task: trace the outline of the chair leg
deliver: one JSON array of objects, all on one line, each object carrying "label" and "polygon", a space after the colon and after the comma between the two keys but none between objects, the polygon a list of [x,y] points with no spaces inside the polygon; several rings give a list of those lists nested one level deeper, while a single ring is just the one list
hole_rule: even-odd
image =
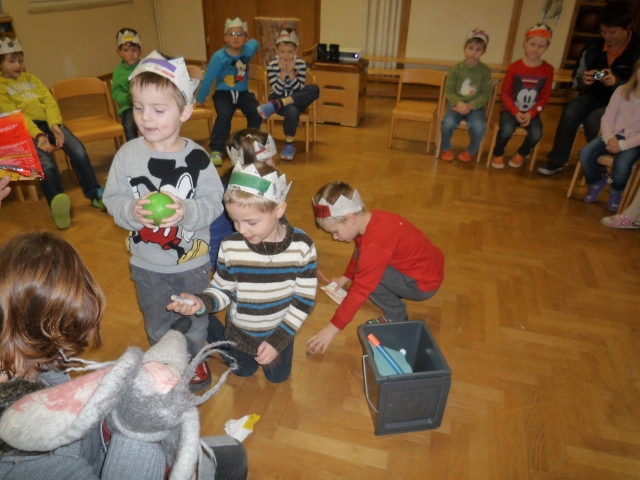
[{"label": "chair leg", "polygon": [[622,213],[628,206],[631,202],[637,190],[640,183],[640,170],[636,163],[633,167],[632,171],[626,186],[623,192],[619,207],[616,213]]},{"label": "chair leg", "polygon": [[307,118],[307,120],[305,123],[305,152],[308,152],[309,150],[309,144],[310,128],[309,118]]},{"label": "chair leg", "polygon": [[389,135],[388,148],[392,148],[392,142],[394,135],[395,125],[396,119],[392,117],[391,122]]},{"label": "chair leg", "polygon": [[432,141],[433,129],[434,125],[433,121],[429,123],[428,137],[427,144],[426,153],[429,154],[431,142]]},{"label": "chair leg", "polygon": [[12,190],[14,190],[18,199],[19,202],[23,203],[25,202],[25,198],[22,190],[22,186],[17,184],[18,183],[13,183],[12,185],[11,183]]},{"label": "chair leg", "polygon": [[539,144],[538,142],[534,148],[531,154],[530,162],[529,171],[532,172],[535,165],[536,160],[538,151]]},{"label": "chair leg", "polygon": [[579,161],[576,166],[572,180],[567,193],[567,198],[571,198],[572,193],[574,188],[579,174],[581,169],[581,165]]},{"label": "chair leg", "polygon": [[497,139],[497,134],[498,132],[497,125],[494,125],[492,139],[490,147],[487,153],[487,157],[486,166],[488,167],[490,166],[493,149],[495,148],[495,144]]}]

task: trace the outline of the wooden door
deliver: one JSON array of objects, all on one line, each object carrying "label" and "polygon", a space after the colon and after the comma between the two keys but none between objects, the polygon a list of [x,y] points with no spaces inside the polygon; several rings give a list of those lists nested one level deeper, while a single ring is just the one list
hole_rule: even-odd
[{"label": "wooden door", "polygon": [[309,48],[319,41],[320,0],[302,0],[295,2],[288,0],[236,0],[232,2],[223,2],[211,0],[202,0],[207,57],[209,58],[218,50],[224,46],[224,24],[227,18],[239,17],[248,23],[250,37],[255,38],[254,24],[253,19],[257,16],[294,17],[301,19],[302,39],[299,51]]}]

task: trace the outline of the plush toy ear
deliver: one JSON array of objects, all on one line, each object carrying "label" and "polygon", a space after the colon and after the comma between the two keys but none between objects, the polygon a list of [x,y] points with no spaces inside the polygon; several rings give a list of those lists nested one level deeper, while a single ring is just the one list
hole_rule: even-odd
[{"label": "plush toy ear", "polygon": [[89,431],[105,418],[132,384],[141,366],[143,354],[139,348],[131,347],[109,368],[84,375],[65,383],[38,391],[23,397],[9,408],[0,419],[0,438],[13,447],[25,451],[49,451],[83,438]]}]

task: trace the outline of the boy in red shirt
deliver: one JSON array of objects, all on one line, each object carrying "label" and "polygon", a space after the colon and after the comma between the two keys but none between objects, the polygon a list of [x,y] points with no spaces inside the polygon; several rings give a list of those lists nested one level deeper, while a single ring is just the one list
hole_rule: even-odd
[{"label": "boy in red shirt", "polygon": [[540,140],[543,132],[541,120],[539,114],[549,101],[554,70],[550,64],[542,60],[542,56],[549,46],[552,35],[551,29],[544,24],[533,25],[526,33],[523,45],[525,54],[523,58],[509,65],[503,81],[501,96],[502,108],[499,121],[499,129],[491,163],[492,168],[504,169],[504,159],[505,147],[517,127],[524,127],[527,131],[527,135],[516,155],[508,162],[509,166],[519,168],[531,151]]},{"label": "boy in red shirt", "polygon": [[427,300],[436,294],[444,278],[444,257],[442,252],[429,241],[422,231],[399,215],[379,210],[367,211],[357,191],[344,182],[334,182],[323,186],[316,195],[314,201],[316,221],[321,228],[333,235],[334,240],[348,242],[355,241],[357,247],[342,277],[331,280],[336,283],[335,292],[352,281],[350,289],[338,308],[329,325],[307,341],[307,353],[312,354],[317,352],[325,353],[334,336],[348,324],[365,301],[369,299],[383,310],[384,315],[366,323],[379,323],[396,322],[408,320],[407,310],[403,298],[415,301]]}]

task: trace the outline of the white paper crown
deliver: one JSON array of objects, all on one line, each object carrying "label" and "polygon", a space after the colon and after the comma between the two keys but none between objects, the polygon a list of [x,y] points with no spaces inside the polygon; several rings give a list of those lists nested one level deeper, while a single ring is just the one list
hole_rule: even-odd
[{"label": "white paper crown", "polygon": [[239,17],[234,18],[236,19],[227,19],[225,23],[225,33],[231,28],[239,27],[242,28],[245,33],[248,34],[248,26],[247,22],[243,22]]},{"label": "white paper crown", "polygon": [[275,45],[277,45],[282,42],[288,42],[292,43],[296,45],[296,48],[299,44],[299,39],[295,31],[289,32],[286,30],[282,30],[279,34],[276,40]]},{"label": "white paper crown", "polygon": [[19,41],[20,40],[10,38],[6,38],[4,41],[0,40],[0,55],[17,52],[22,52],[23,50]]},{"label": "white paper crown", "polygon": [[194,103],[194,94],[200,80],[190,78],[187,67],[183,57],[168,60],[155,50],[141,61],[129,77],[129,81],[142,72],[149,72],[157,74],[166,78],[176,85],[186,99],[188,104]]},{"label": "white paper crown", "polygon": [[141,46],[141,40],[139,34],[127,29],[123,32],[119,32],[117,38],[118,47],[126,43],[132,43]]},{"label": "white paper crown", "polygon": [[[277,152],[275,142],[271,135],[268,135],[266,143],[264,145],[256,140],[253,143],[256,159],[259,162],[264,162],[274,156]],[[244,154],[242,148],[238,149],[232,146],[227,146],[227,152],[233,165],[238,163],[242,166],[244,166]]]},{"label": "white paper crown", "polygon": [[234,168],[228,184],[228,189],[238,189],[270,200],[278,204],[283,202],[286,198],[292,183],[286,184],[286,176],[282,173],[279,177],[276,171],[262,177],[253,163],[243,167],[238,161]]},{"label": "white paper crown", "polygon": [[314,201],[314,210],[316,218],[340,217],[350,213],[357,213],[363,210],[364,204],[357,190],[354,190],[353,197],[349,199],[343,195],[340,196],[336,202],[332,205],[324,198],[316,203]]}]

